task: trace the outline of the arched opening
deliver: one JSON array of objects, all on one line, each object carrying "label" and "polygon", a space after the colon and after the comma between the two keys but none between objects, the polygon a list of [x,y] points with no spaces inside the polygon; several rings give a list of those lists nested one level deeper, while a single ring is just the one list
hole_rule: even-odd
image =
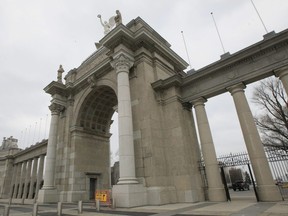
[{"label": "arched opening", "polygon": [[[117,97],[113,89],[107,86],[100,86],[102,87],[95,88],[88,94],[81,105],[77,118],[75,130],[72,130],[72,139],[74,143],[73,145],[75,154],[74,158],[75,174],[75,183],[74,188],[85,186],[85,192],[87,199],[95,199],[95,190],[108,190],[111,186],[111,180],[110,157],[112,156],[111,151],[111,140],[119,140],[111,135],[118,129],[114,126],[112,117],[117,109],[117,104],[118,102]],[[81,180],[81,176],[85,181],[85,182]],[[112,123],[113,127],[111,129]]]},{"label": "arched opening", "polygon": [[110,126],[112,123],[111,119],[113,114],[115,111],[117,104],[117,96],[111,88],[107,87],[100,87],[91,92],[87,97],[84,102],[80,110],[78,122],[79,126],[86,130],[100,134],[108,134],[110,131]]}]

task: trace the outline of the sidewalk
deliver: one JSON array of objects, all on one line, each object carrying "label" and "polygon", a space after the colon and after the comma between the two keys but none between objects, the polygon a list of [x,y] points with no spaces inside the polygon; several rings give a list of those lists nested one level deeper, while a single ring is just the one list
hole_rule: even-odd
[{"label": "sidewalk", "polygon": [[[264,216],[288,216],[288,201],[274,203],[270,202],[257,202],[249,200],[237,200],[237,201],[217,203],[211,202],[189,203],[184,203],[172,204],[157,206],[146,206],[131,208],[118,208],[114,209],[103,207],[101,209],[98,213],[93,203],[83,203],[83,209],[82,216],[90,216],[94,215],[96,216],[125,215],[146,216],[151,215],[165,216],[180,215],[185,216],[189,215],[200,216],[216,216],[220,215],[227,216],[257,216],[255,215]],[[10,209],[10,216],[32,216],[33,206],[28,204],[25,205],[13,204]],[[49,205],[39,205],[38,215],[47,216],[57,215],[57,204],[51,204]],[[64,203],[62,213],[63,216],[72,216],[79,215],[78,213],[77,204],[73,203]],[[2,212],[1,208],[0,215]]]},{"label": "sidewalk", "polygon": [[[109,215],[156,215],[161,216],[184,215],[211,216],[221,215],[238,216],[254,216],[258,215],[265,216],[288,216],[288,202],[268,203],[261,203],[246,201],[232,201],[234,202],[216,203],[208,202],[204,202],[192,204],[172,204],[160,206],[151,206],[139,207],[127,209],[115,209],[114,212],[109,211]],[[83,215],[107,215],[104,208],[103,212],[95,214],[95,212],[87,213],[83,212]]]}]

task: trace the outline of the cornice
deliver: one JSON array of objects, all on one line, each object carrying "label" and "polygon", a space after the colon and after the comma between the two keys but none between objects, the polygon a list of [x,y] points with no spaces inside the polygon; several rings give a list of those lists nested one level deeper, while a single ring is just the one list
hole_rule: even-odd
[{"label": "cornice", "polygon": [[41,155],[45,155],[47,151],[47,149],[46,151],[48,141],[47,139],[40,142],[41,143],[37,143],[34,145],[30,146],[30,147],[23,150],[13,155],[14,160],[14,164],[17,163],[30,159],[34,157],[39,157]]},{"label": "cornice", "polygon": [[[139,17],[134,22],[128,23],[127,27],[123,25],[118,26],[110,32],[102,39],[99,42],[105,47],[109,49],[113,52],[116,47],[122,44],[134,52],[140,48],[144,47],[152,52],[156,52],[164,58],[169,62],[173,63],[174,69],[177,73],[178,72],[182,71],[188,67],[188,63],[184,60],[178,55],[170,48],[170,44],[166,41],[154,30]],[[137,28],[133,29],[133,24],[138,23],[142,23]]]},{"label": "cornice", "polygon": [[222,59],[211,64],[203,68],[188,74],[185,76],[173,76],[163,80],[159,80],[151,84],[155,91],[161,91],[168,88],[173,85],[181,88],[181,94],[183,102],[189,102],[201,97],[208,98],[227,92],[227,87],[240,83],[242,83],[246,85],[269,76],[275,75],[280,70],[288,66],[288,29],[276,34],[270,34],[268,38],[266,35],[263,40],[237,52],[230,55],[226,55]]},{"label": "cornice", "polygon": [[51,83],[44,88],[44,91],[49,94],[53,96],[53,95],[58,94],[62,96],[66,96],[67,95],[66,90],[66,86],[62,83],[54,81],[51,82]]},{"label": "cornice", "polygon": [[180,77],[180,76],[176,74],[164,80],[161,79],[151,84],[152,88],[156,91],[159,91],[170,88],[172,86],[180,87],[182,85],[183,81],[182,77]]},{"label": "cornice", "polygon": [[222,73],[226,71],[231,70],[245,64],[250,64],[256,61],[269,53],[273,53],[278,50],[288,46],[288,29],[283,31],[276,34],[272,34],[269,38],[265,39],[239,51],[215,62],[200,69],[195,71],[193,74],[187,76],[184,81],[182,85],[189,85],[190,82],[209,74],[213,74],[218,72]]}]

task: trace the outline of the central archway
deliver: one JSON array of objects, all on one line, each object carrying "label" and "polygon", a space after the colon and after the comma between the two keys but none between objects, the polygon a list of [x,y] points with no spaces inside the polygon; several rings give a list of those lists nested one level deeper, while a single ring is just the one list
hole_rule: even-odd
[{"label": "central archway", "polygon": [[[76,118],[76,127],[71,131],[72,139],[72,146],[74,154],[73,165],[74,167],[72,176],[72,185],[70,185],[72,191],[74,190],[73,194],[77,195],[77,189],[80,193],[79,196],[84,199],[95,199],[95,190],[100,189],[108,189],[111,187],[110,176],[110,138],[112,134],[110,132],[110,127],[113,122],[112,117],[117,106],[117,97],[113,89],[107,86],[100,86],[94,88],[85,98],[81,104]],[[73,197],[71,200],[75,200]]]},{"label": "central archway", "polygon": [[97,88],[88,95],[84,101],[79,112],[77,124],[85,130],[94,132],[98,134],[106,134],[110,132],[111,119],[117,105],[117,97],[113,90],[109,87],[105,86]]}]

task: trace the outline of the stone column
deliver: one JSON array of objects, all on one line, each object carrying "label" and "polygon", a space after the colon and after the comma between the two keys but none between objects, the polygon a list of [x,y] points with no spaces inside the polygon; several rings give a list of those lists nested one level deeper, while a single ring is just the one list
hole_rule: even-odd
[{"label": "stone column", "polygon": [[13,167],[13,172],[11,185],[10,189],[9,198],[9,202],[11,205],[11,203],[13,196],[16,186],[14,185],[16,185],[17,171],[17,165],[16,163]]},{"label": "stone column", "polygon": [[286,92],[287,95],[288,93],[288,67],[283,67],[285,68],[282,68],[278,70],[277,70],[274,72],[276,77],[280,77],[279,78],[281,81]]},{"label": "stone column", "polygon": [[17,196],[18,190],[19,192],[18,186],[20,182],[20,177],[21,173],[22,163],[18,163],[17,166],[16,176],[15,179],[16,177],[15,181],[15,185],[12,198],[17,198]]},{"label": "stone column", "polygon": [[24,201],[27,197],[28,191],[28,185],[30,181],[31,177],[32,160],[33,159],[30,159],[29,161],[28,159],[27,166],[25,176],[24,185],[24,189],[22,199],[22,203],[24,203]]},{"label": "stone column", "polygon": [[118,119],[119,141],[119,162],[120,176],[118,184],[131,184],[138,183],[136,179],[135,170],[135,163],[134,148],[133,135],[132,114],[130,93],[129,78],[129,69],[133,66],[134,60],[132,56],[131,58],[128,54],[121,52],[120,54],[115,56],[114,61],[110,63],[116,70],[117,75],[118,91]]},{"label": "stone column", "polygon": [[25,181],[26,172],[27,162],[28,161],[24,161],[22,167],[21,175],[20,175],[19,190],[17,196],[18,199],[21,199],[23,191],[23,185]]},{"label": "stone column", "polygon": [[58,200],[58,196],[54,181],[56,160],[56,155],[58,126],[58,122],[60,114],[60,112],[64,110],[64,106],[54,103],[53,103],[48,107],[51,111],[51,119],[49,135],[47,147],[46,163],[45,166],[44,183],[43,188],[39,191],[38,198],[38,202],[42,203],[51,202],[57,202]]},{"label": "stone column", "polygon": [[257,184],[257,189],[260,201],[278,201],[282,200],[279,190],[275,185],[264,150],[255,122],[244,92],[245,85],[241,83],[227,88],[231,94],[233,98],[242,131],[247,149],[250,158]]},{"label": "stone column", "polygon": [[195,111],[197,122],[201,147],[205,165],[205,169],[207,177],[208,187],[208,195],[209,201],[225,201],[227,200],[223,184],[221,179],[219,166],[217,160],[215,148],[213,142],[212,136],[204,104],[205,101],[204,97],[192,102],[195,109]]},{"label": "stone column", "polygon": [[44,162],[45,155],[40,155],[39,164],[36,183],[35,193],[34,200],[37,200],[39,191],[41,184],[41,183],[43,179]]},{"label": "stone column", "polygon": [[31,177],[29,190],[28,197],[28,199],[32,199],[33,198],[33,194],[34,184],[36,181],[37,171],[38,161],[38,157],[36,157],[35,159],[34,157],[33,164],[33,165]]}]

